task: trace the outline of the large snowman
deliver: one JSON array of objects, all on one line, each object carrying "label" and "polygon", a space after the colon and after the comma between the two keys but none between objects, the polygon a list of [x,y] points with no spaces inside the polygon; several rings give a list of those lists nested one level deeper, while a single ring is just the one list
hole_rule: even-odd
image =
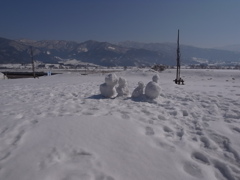
[{"label": "large snowman", "polygon": [[145,92],[145,96],[149,99],[155,99],[160,95],[160,91],[161,89],[159,85],[158,84],[159,77],[157,74],[152,77],[152,81],[151,81],[146,85]]}]

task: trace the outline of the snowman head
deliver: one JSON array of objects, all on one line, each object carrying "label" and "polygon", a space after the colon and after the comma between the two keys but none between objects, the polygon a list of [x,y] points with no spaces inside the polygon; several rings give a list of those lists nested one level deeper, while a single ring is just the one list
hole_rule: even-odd
[{"label": "snowman head", "polygon": [[112,73],[114,74],[108,74],[105,78],[105,83],[110,86],[114,86],[118,83],[118,79],[116,75],[117,74]]},{"label": "snowman head", "polygon": [[126,79],[125,79],[121,77],[120,77],[118,82],[119,84],[119,86],[124,87],[126,86]]},{"label": "snowman head", "polygon": [[140,88],[144,88],[144,83],[140,81],[139,83],[138,81],[138,87]]},{"label": "snowman head", "polygon": [[157,74],[153,76],[152,79],[153,82],[158,83],[159,78],[158,74]]}]

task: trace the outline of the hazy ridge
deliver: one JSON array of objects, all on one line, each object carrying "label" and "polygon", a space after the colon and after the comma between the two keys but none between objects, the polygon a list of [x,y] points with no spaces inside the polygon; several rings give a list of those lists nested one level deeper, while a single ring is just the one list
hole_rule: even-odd
[{"label": "hazy ridge", "polygon": [[[33,47],[34,59],[46,63],[58,63],[59,60],[75,59],[84,62],[92,63],[104,66],[135,66],[159,64],[170,65],[175,65],[176,59],[176,43],[143,43],[127,41],[114,44],[106,42],[100,42],[91,40],[79,43],[78,42],[58,40],[48,40],[38,41],[22,39],[23,40],[13,40],[2,38],[0,38],[0,63],[30,63],[30,47]],[[186,65],[204,63],[211,64],[218,63],[225,64],[240,63],[240,52],[227,50],[202,48],[184,45],[180,44],[181,58],[182,64]]]}]

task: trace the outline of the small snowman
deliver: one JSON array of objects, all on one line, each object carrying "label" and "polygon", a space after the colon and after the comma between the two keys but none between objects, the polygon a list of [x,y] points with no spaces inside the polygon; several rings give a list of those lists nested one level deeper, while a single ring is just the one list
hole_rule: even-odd
[{"label": "small snowman", "polygon": [[120,77],[118,81],[119,86],[116,88],[118,95],[119,96],[129,96],[129,90],[127,86],[127,82],[126,79],[125,79],[121,77]]},{"label": "small snowman", "polygon": [[105,83],[104,83],[100,85],[100,89],[101,95],[103,95],[105,97],[109,98],[113,98],[117,96],[116,86],[118,82],[118,76],[117,78],[116,74],[112,73],[114,74],[108,74],[105,78]]},{"label": "small snowman", "polygon": [[152,77],[152,81],[151,81],[146,85],[145,92],[146,97],[150,99],[155,99],[160,95],[160,91],[161,89],[159,85],[158,84],[159,77],[157,74]]},{"label": "small snowman", "polygon": [[145,86],[143,82],[139,81],[141,82],[138,82],[138,87],[134,89],[134,91],[132,93],[132,98],[137,98],[143,96],[143,94],[144,86]]}]

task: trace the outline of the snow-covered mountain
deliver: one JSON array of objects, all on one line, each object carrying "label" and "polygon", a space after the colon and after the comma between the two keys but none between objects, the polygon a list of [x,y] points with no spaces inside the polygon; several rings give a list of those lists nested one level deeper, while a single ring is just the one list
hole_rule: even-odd
[{"label": "snow-covered mountain", "polygon": [[236,44],[234,45],[230,45],[216,48],[218,49],[231,51],[240,52],[240,44]]},{"label": "snow-covered mountain", "polygon": [[[30,54],[30,47],[33,47],[34,55],[34,59],[46,63],[58,63],[59,59],[75,59],[84,62],[91,63],[103,66],[143,66],[157,64],[172,65],[176,64],[176,43],[146,43],[130,42],[130,41],[113,44],[106,42],[101,42],[90,40],[85,42],[79,43],[71,41],[55,40],[50,40],[36,41],[23,39],[19,40],[11,40],[3,38],[0,38],[0,63],[28,63],[31,61]],[[240,62],[240,52],[236,52],[216,49],[209,49],[199,48],[191,46],[181,45],[180,47],[182,64],[186,64],[213,63],[219,62],[224,63]]]},{"label": "snow-covered mountain", "polygon": [[[161,56],[157,52],[143,49],[136,49],[132,48],[124,47],[106,42],[99,42],[90,40],[82,43],[78,43],[69,41],[35,41],[17,40],[17,41],[0,38],[0,48],[1,54],[0,59],[0,63],[25,63],[30,61],[30,51],[29,53],[30,46],[33,47],[34,53],[34,59],[39,61],[51,63],[55,63],[59,61],[59,59],[76,59],[80,61],[85,62],[93,63],[98,65],[107,66],[124,66],[147,65],[151,65],[157,63],[163,63]],[[21,47],[20,49],[17,47]],[[17,56],[14,55],[17,54]]]},{"label": "snow-covered mountain", "polygon": [[[184,45],[180,45],[181,59],[183,64],[191,64],[204,62],[205,63],[223,63],[228,64],[234,62],[240,63],[240,52],[236,52],[236,51],[240,45],[239,46],[231,46],[232,48],[224,48],[220,49],[218,48],[214,49],[206,48],[200,48],[192,46]],[[124,41],[126,42],[120,42],[119,45],[120,45],[131,48],[139,48],[154,51],[164,55],[170,58],[175,60],[176,58],[176,52],[177,44],[175,43],[143,43],[128,41]],[[235,52],[233,52],[233,48],[234,47],[235,48]]]}]

